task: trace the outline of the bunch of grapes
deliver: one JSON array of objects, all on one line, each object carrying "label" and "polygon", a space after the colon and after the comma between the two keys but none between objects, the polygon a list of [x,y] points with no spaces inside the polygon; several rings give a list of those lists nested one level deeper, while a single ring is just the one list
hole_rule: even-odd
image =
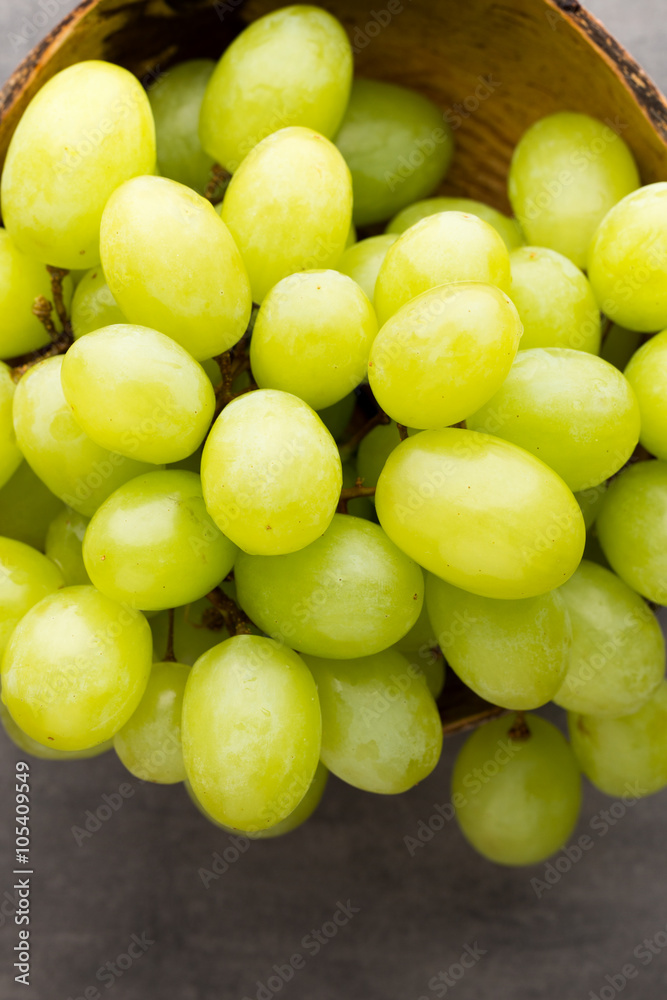
[{"label": "bunch of grapes", "polygon": [[[293,5],[246,27],[216,63],[196,59],[171,68],[147,93],[131,72],[103,61],[85,61],[59,72],[32,98],[13,136],[1,180],[0,299],[0,635],[3,725],[18,747],[39,757],[70,760],[114,749],[132,775],[159,783],[184,782],[194,802],[215,824],[259,838],[285,833],[307,819],[321,799],[328,773],[372,794],[400,794],[426,777],[438,764],[452,679],[444,687],[444,663],[495,717],[468,737],[454,768],[452,802],[465,836],[485,857],[510,865],[538,862],[565,844],[578,818],[582,772],[610,796],[667,786],[667,701],[663,639],[653,609],[667,593],[667,182],[642,186],[630,147],[608,124],[567,110],[537,121],[518,143],[508,177],[514,219],[469,198],[434,197],[456,152],[441,110],[419,94],[379,81],[355,79],[349,38],[335,17],[315,7]],[[571,743],[551,723],[530,712],[551,701],[568,711]]]}]

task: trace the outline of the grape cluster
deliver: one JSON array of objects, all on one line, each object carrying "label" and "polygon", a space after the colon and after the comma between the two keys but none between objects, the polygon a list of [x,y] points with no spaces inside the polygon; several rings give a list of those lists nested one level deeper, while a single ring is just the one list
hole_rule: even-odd
[{"label": "grape cluster", "polygon": [[[351,45],[341,24],[323,9],[293,5],[247,26],[216,63],[197,59],[169,69],[147,93],[129,71],[101,60],[78,63],[56,74],[29,103],[12,138],[1,180],[0,279],[0,586],[1,720],[10,738],[27,753],[58,760],[93,756],[112,747],[132,775],[163,784],[183,782],[196,806],[218,826],[262,838],[286,833],[311,816],[322,796],[329,772],[368,793],[399,794],[431,774],[440,757],[450,685],[444,686],[444,662],[495,717],[468,737],[453,769],[452,803],[465,836],[485,857],[507,865],[533,864],[563,846],[577,821],[583,773],[606,794],[621,797],[630,782],[648,795],[667,785],[667,701],[663,639],[651,604],[667,604],[667,183],[641,184],[631,149],[611,127],[584,114],[555,113],[529,127],[515,150],[507,182],[514,218],[471,199],[435,196],[455,153],[452,133],[434,103],[402,87],[354,77]],[[533,711],[550,701],[568,711],[571,740]]]}]

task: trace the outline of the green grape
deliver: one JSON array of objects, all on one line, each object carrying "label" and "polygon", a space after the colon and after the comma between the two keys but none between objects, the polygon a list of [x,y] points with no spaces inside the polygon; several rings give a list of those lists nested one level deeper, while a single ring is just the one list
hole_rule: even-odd
[{"label": "green grape", "polygon": [[186,780],[186,775],[183,757],[181,735],[181,718],[184,692],[189,673],[189,666],[176,662],[161,662],[153,665],[148,682],[141,700],[134,713],[114,737],[113,744],[118,757],[129,772],[139,779],[164,784],[171,784]]},{"label": "green grape", "polygon": [[316,681],[322,714],[322,761],[330,771],[349,784],[366,791],[383,794],[396,794],[406,791],[428,776],[438,763],[442,747],[442,727],[435,702],[423,678],[401,653],[392,648],[371,655],[345,660],[305,656],[306,661]]},{"label": "green grape", "polygon": [[217,528],[206,510],[199,476],[191,472],[167,470],[142,475],[121,486],[95,513],[86,532],[83,549],[85,567],[94,585],[103,593],[121,603],[147,610],[159,610],[184,605],[205,596],[230,572],[237,549]]},{"label": "green grape", "polygon": [[465,198],[443,197],[435,197],[415,202],[398,213],[390,222],[386,230],[387,234],[401,234],[424,218],[441,212],[456,211],[477,216],[493,227],[503,239],[509,252],[520,246],[525,242],[516,220],[481,202]]},{"label": "green grape", "polygon": [[452,282],[481,282],[496,286],[505,292],[509,292],[511,282],[509,256],[506,246],[495,229],[475,215],[458,212],[444,212],[426,217],[402,234],[388,250],[377,277],[374,300],[378,321],[382,325],[404,305],[419,294],[435,287]]},{"label": "green grape", "polygon": [[15,628],[6,650],[2,665],[2,699],[17,725],[28,735],[44,746],[67,751],[83,750],[109,740],[126,722],[140,702],[151,669],[151,634],[148,624],[142,615],[107,598],[92,587],[67,587],[44,598],[30,609]]},{"label": "green grape", "polygon": [[330,138],[337,132],[348,101],[352,75],[352,53],[350,43],[340,22],[326,11],[313,6],[293,5],[264,16],[246,28],[226,50],[217,65],[204,95],[199,122],[199,133],[203,148],[232,174],[260,141],[286,126],[305,126]]},{"label": "green grape", "polygon": [[318,415],[331,434],[335,441],[339,441],[348,427],[352,418],[356,403],[356,397],[354,393],[350,393],[332,405],[319,411]]},{"label": "green grape", "polygon": [[400,443],[400,437],[395,420],[389,423],[378,425],[363,437],[359,445],[357,457],[357,471],[365,486],[376,486],[381,472],[384,467],[389,456]]},{"label": "green grape", "polygon": [[17,443],[13,423],[13,405],[15,386],[9,367],[0,362],[0,488],[9,480],[18,468],[23,458]]},{"label": "green grape", "polygon": [[349,228],[347,237],[345,243],[344,249],[346,250],[352,246],[357,242],[357,231],[353,223],[351,223]]},{"label": "green grape", "polygon": [[444,690],[446,678],[445,671],[445,662],[442,656],[431,652],[427,658],[423,658],[415,664],[417,668],[424,676],[428,688],[433,698],[438,699]]},{"label": "green grape", "polygon": [[308,545],[322,534],[330,523],[338,503],[342,482],[341,460],[335,442],[319,418],[305,402],[290,394],[274,390],[258,390],[246,394],[228,404],[215,422],[204,447],[201,469],[204,498],[210,515],[221,530],[244,551],[256,554],[280,554],[294,551]]},{"label": "green grape", "polygon": [[602,310],[611,320],[633,331],[651,332],[667,327],[667,182],[648,185],[626,196],[602,220],[592,240],[588,257],[588,274],[594,292]]},{"label": "green grape", "polygon": [[172,338],[199,361],[227,351],[241,338],[247,327],[252,307],[249,282],[241,256],[226,226],[210,203],[187,187],[169,179],[151,176],[131,179],[116,190],[106,205],[101,223],[100,244],[103,265],[109,286],[122,311],[131,323],[156,329]]},{"label": "green grape", "polygon": [[[146,463],[127,458],[96,443],[81,429],[64,395],[61,382],[63,356],[44,359],[26,372],[19,381],[14,400],[14,423],[18,441],[24,455],[36,473],[54,494],[79,513],[89,517],[117,487],[153,467]],[[49,521],[62,509],[59,504],[51,514]],[[100,420],[108,420],[108,414],[101,412]]]},{"label": "green grape", "polygon": [[215,397],[210,381],[200,365],[174,340],[150,328],[126,324],[117,324],[95,331],[75,342],[65,355],[61,375],[63,393],[81,429],[97,444],[137,461],[158,464],[178,461],[192,454],[205,437],[214,413]]},{"label": "green grape", "polygon": [[605,335],[600,352],[600,356],[623,372],[631,358],[641,345],[643,340],[643,335],[639,332],[629,330],[612,323]]},{"label": "green grape", "polygon": [[108,62],[94,60],[77,63],[57,73],[37,92],[24,112],[13,135],[2,172],[1,199],[5,226],[20,250],[39,261],[59,267],[80,269],[99,263],[99,229],[103,209],[111,193],[128,178],[153,172],[155,165],[155,135],[152,115],[145,91],[132,72]]},{"label": "green grape", "polygon": [[4,704],[0,700],[0,723],[5,733],[18,749],[35,758],[54,761],[63,761],[92,758],[101,755],[113,748],[110,740],[87,749],[78,751],[60,751],[42,745],[23,732],[15,723]]},{"label": "green grape", "polygon": [[161,175],[186,185],[203,196],[215,159],[205,153],[200,144],[198,130],[200,110],[206,88],[215,67],[213,60],[205,59],[192,59],[171,68],[158,79],[148,92],[148,96],[155,124],[157,157],[157,167]]},{"label": "green grape", "polygon": [[182,723],[183,754],[188,779],[198,800],[218,823],[252,833],[276,825],[290,815],[306,794],[317,768],[321,742],[321,717],[316,686],[303,660],[290,649],[262,636],[238,635],[205,652],[192,669],[185,690]]},{"label": "green grape", "polygon": [[390,455],[377,484],[376,509],[382,527],[396,544],[420,565],[456,586],[482,596],[509,599],[539,596],[564,583],[577,568],[584,548],[585,532],[583,517],[574,497],[557,474],[527,452],[501,439],[468,430],[446,428],[436,431],[425,431],[402,442]]},{"label": "green grape", "polygon": [[592,527],[601,509],[601,506],[606,494],[607,487],[607,483],[603,482],[594,487],[574,494],[583,516],[585,525],[587,532]]},{"label": "green grape", "polygon": [[78,269],[74,268],[69,270],[69,276],[71,279],[74,288],[75,290],[82,279],[88,272],[88,268]]},{"label": "green grape", "polygon": [[621,472],[610,485],[596,523],[597,534],[603,551],[612,568],[631,588],[657,604],[667,605],[667,463],[660,461],[643,461],[630,466]]},{"label": "green grape", "polygon": [[454,151],[453,135],[439,108],[429,100],[413,90],[376,80],[356,79],[353,83],[347,108],[335,141],[346,160],[352,175],[354,198],[354,223],[365,226],[386,220],[400,209],[429,194],[438,187],[448,170]]},{"label": "green grape", "polygon": [[353,279],[362,289],[372,303],[374,298],[377,276],[389,248],[398,239],[397,235],[387,233],[365,239],[348,247],[340,258],[337,264],[337,270]]},{"label": "green grape", "polygon": [[520,352],[505,382],[483,407],[467,418],[467,426],[510,441],[536,456],[558,473],[573,491],[582,491],[597,485],[620,470],[630,457],[639,439],[640,419],[638,403],[630,384],[618,370],[595,355],[563,348],[538,348]]},{"label": "green grape", "polygon": [[431,660],[431,653],[438,645],[436,634],[429,617],[425,598],[419,617],[409,631],[395,643],[395,648],[407,656],[427,654],[423,657]]},{"label": "green grape", "polygon": [[663,681],[650,700],[635,713],[618,718],[603,718],[570,713],[568,717],[572,747],[582,769],[591,782],[605,794],[619,798],[630,794],[633,799],[652,794],[667,786],[667,682]]},{"label": "green grape", "polygon": [[0,528],[5,536],[25,543],[41,551],[45,548],[46,535],[49,525],[55,516],[64,509],[62,503],[35,474],[27,462],[23,461],[9,481],[0,490]]},{"label": "green grape", "polygon": [[280,556],[253,556],[240,552],[234,568],[239,602],[254,623],[265,632],[305,653],[338,659],[369,655],[388,648],[405,635],[418,618],[423,602],[423,578],[419,567],[393,544],[378,525],[350,515],[337,514],[323,536],[300,551]]},{"label": "green grape", "polygon": [[559,591],[521,600],[497,600],[465,592],[429,574],[426,585],[426,600],[429,617],[447,661],[464,683],[482,698],[504,708],[518,710],[537,708],[551,700],[559,689],[567,672],[572,633],[568,613]]},{"label": "green grape", "polygon": [[[175,609],[174,616],[173,642],[175,654],[180,663],[192,666],[201,655],[230,636],[221,618],[207,599],[203,598],[190,604]],[[166,611],[155,615],[149,622],[153,636],[153,656],[155,661],[160,661],[167,651],[169,628],[169,615]],[[221,586],[226,590],[229,585],[225,583]]]},{"label": "green grape", "polygon": [[65,586],[65,581],[60,570],[50,559],[30,546],[10,538],[0,536],[0,660],[15,627],[27,611],[46,596]]},{"label": "green grape", "polygon": [[653,337],[632,356],[625,370],[625,375],[636,395],[641,416],[641,425],[640,442],[651,454],[661,459],[667,459],[667,329]]},{"label": "green grape", "polygon": [[[375,513],[373,501],[368,497],[360,497],[347,501],[347,510],[348,514],[358,517],[364,518],[371,521],[375,521]],[[342,467],[344,489],[354,487],[358,477],[356,468],[352,462],[345,462]]]},{"label": "green grape", "polygon": [[588,561],[593,562],[607,569],[611,568],[601,548],[596,532],[594,530],[587,533],[585,549],[584,550],[584,558]]},{"label": "green grape", "polygon": [[509,175],[509,195],[513,210],[529,243],[555,250],[570,258],[578,267],[586,268],[589,246],[599,223],[617,202],[639,186],[640,180],[633,156],[623,139],[608,125],[588,115],[570,112],[560,112],[538,120],[523,135],[514,152]]},{"label": "green grape", "polygon": [[452,800],[460,827],[466,838],[481,855],[494,862],[510,866],[530,865],[543,861],[565,845],[577,822],[581,801],[581,781],[576,759],[563,735],[550,722],[530,714],[525,721],[530,733],[513,735],[511,722],[506,718],[495,719],[476,730],[466,741],[457,758],[452,779]]},{"label": "green grape", "polygon": [[61,570],[66,586],[85,585],[90,584],[90,579],[85,569],[82,551],[82,546],[89,519],[69,508],[65,508],[53,520],[49,526],[46,539],[46,555]]},{"label": "green grape", "polygon": [[657,619],[642,599],[614,574],[600,565],[584,560],[575,573],[559,592],[567,608],[572,625],[573,638],[568,669],[560,689],[553,697],[555,703],[569,710],[597,716],[615,717],[629,714],[636,711],[649,700],[663,679],[665,671],[665,644]]},{"label": "green grape", "polygon": [[601,320],[599,308],[588,279],[568,258],[554,251],[541,247],[522,247],[511,252],[510,261],[512,280],[511,295],[524,327],[521,349],[541,347],[562,347],[599,354],[601,338]]},{"label": "green grape", "polygon": [[260,304],[268,292],[278,281],[298,271],[335,267],[344,249],[350,225],[352,202],[352,188],[349,170],[337,148],[321,135],[306,128],[291,127],[281,129],[255,146],[232,178],[222,204],[221,215],[240,251],[250,279],[253,301]]},{"label": "green grape", "polygon": [[522,327],[517,311],[509,298],[499,288],[479,282],[457,282],[427,290],[401,307],[384,324],[373,343],[368,364],[369,382],[379,406],[395,420],[405,425],[433,429],[457,423],[472,414],[498,390],[509,373],[519,345]]},{"label": "green grape", "polygon": [[351,278],[334,270],[315,270],[290,275],[279,282],[269,291],[257,315],[250,345],[251,368],[258,386],[293,393],[315,409],[323,409],[343,399],[365,378],[370,349],[377,332],[377,323],[372,305],[362,290]]},{"label": "green grape", "polygon": [[100,264],[86,272],[78,284],[72,301],[71,318],[72,329],[75,339],[103,327],[116,324],[125,324],[127,320],[111,292]]},{"label": "green grape", "polygon": [[[0,313],[2,317],[0,332],[0,357],[5,358],[14,358],[33,351],[49,343],[49,336],[40,320],[33,314],[32,309],[35,299],[42,296],[51,301],[53,296],[49,274],[41,263],[19,251],[5,229],[0,228]],[[64,305],[68,309],[72,296],[72,280],[68,275],[62,283]],[[54,315],[54,323],[59,330],[60,324]]]}]

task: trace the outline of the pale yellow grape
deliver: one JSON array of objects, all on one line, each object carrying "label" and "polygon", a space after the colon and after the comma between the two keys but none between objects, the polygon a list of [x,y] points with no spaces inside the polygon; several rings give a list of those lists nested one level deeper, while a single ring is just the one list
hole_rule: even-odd
[{"label": "pale yellow grape", "polygon": [[10,538],[0,537],[0,660],[16,625],[27,611],[43,598],[61,588],[66,584],[59,568],[48,558],[30,546]]},{"label": "pale yellow grape", "polygon": [[66,751],[86,749],[110,739],[133,713],[143,694],[151,669],[151,632],[145,618],[99,593],[92,587],[67,587],[44,598],[25,615],[13,632],[2,663],[2,698],[15,721],[23,731],[43,745]]},{"label": "pale yellow grape", "polygon": [[[41,296],[52,300],[52,290],[50,278],[43,264],[20,252],[5,229],[0,228],[0,357],[8,359],[28,353],[48,343],[49,336],[41,322],[34,316],[32,309],[35,299]],[[68,275],[62,283],[64,305],[68,308],[72,297],[72,280]],[[53,316],[56,327],[60,328],[57,317]]]},{"label": "pale yellow grape", "polygon": [[91,584],[83,562],[82,546],[89,519],[72,509],[65,507],[53,520],[49,526],[46,539],[46,554],[60,570],[67,586]]},{"label": "pale yellow grape", "polygon": [[362,438],[357,455],[357,472],[362,479],[364,486],[376,486],[379,477],[390,454],[400,444],[400,437],[395,421],[378,425]]},{"label": "pale yellow grape", "polygon": [[183,759],[181,735],[181,717],[184,692],[189,673],[189,667],[177,662],[161,662],[153,665],[149,679],[141,700],[131,717],[114,736],[114,748],[121,761],[130,773],[141,780],[165,784],[171,784],[186,780],[186,774]]},{"label": "pale yellow grape", "polygon": [[228,404],[214,423],[204,448],[201,470],[204,497],[209,513],[220,529],[245,552],[270,555],[296,551],[311,543],[326,530],[335,512],[342,484],[342,471],[339,452],[331,435],[314,411],[304,402],[291,394],[275,390],[259,390],[245,394]]},{"label": "pale yellow grape", "polygon": [[71,318],[72,328],[75,339],[100,328],[116,324],[125,324],[127,320],[110,290],[101,264],[87,271],[78,284],[72,301]]},{"label": "pale yellow grape", "polygon": [[395,643],[395,648],[407,656],[415,654],[423,659],[431,659],[431,653],[438,645],[434,629],[429,618],[426,600],[424,600],[420,614],[413,626],[404,636]]},{"label": "pale yellow grape", "polygon": [[308,128],[292,127],[282,129],[266,138],[255,147],[232,178],[222,204],[221,215],[240,251],[250,279],[253,301],[260,304],[272,286],[283,278],[298,271],[335,267],[344,249],[350,225],[352,204],[352,189],[349,171],[342,156],[329,140]]},{"label": "pale yellow grape", "polygon": [[0,488],[10,479],[19,466],[23,458],[17,443],[13,422],[13,404],[15,389],[15,384],[8,366],[0,362]]},{"label": "pale yellow grape", "polygon": [[288,276],[272,288],[262,303],[255,322],[250,347],[250,358],[253,375],[260,388],[278,389],[294,394],[318,410],[331,406],[349,394],[365,377],[370,349],[377,332],[377,321],[370,301],[356,282],[335,270],[314,270]]},{"label": "pale yellow grape", "polygon": [[476,216],[460,212],[442,212],[425,218],[403,233],[388,250],[377,277],[374,300],[378,322],[382,325],[403,305],[421,293],[437,286],[453,282],[476,281],[494,285],[509,294],[511,283],[509,256],[505,243],[494,228]]},{"label": "pale yellow grape", "polygon": [[563,347],[598,354],[600,350],[601,332],[601,319],[599,307],[590,284],[583,272],[564,255],[543,247],[521,247],[510,254],[512,282],[510,293],[524,327],[521,349],[540,347]]},{"label": "pale yellow grape", "polygon": [[661,459],[667,459],[667,329],[653,337],[633,354],[625,370],[625,376],[636,394],[641,415],[641,425],[640,442],[650,453]]},{"label": "pale yellow grape", "polygon": [[48,527],[53,518],[64,509],[63,504],[35,474],[28,463],[24,460],[10,479],[0,490],[0,528],[5,536],[21,541],[43,551]]},{"label": "pale yellow grape", "polygon": [[73,509],[89,517],[117,487],[152,467],[148,464],[123,456],[96,443],[80,427],[64,395],[61,382],[63,356],[42,360],[25,373],[18,384],[14,402],[14,421],[18,441],[25,457],[35,472],[51,491]]},{"label": "pale yellow grape", "polygon": [[112,741],[107,741],[94,747],[79,751],[61,751],[46,747],[34,740],[22,731],[12,718],[4,704],[0,700],[0,723],[6,735],[19,750],[33,757],[46,760],[63,761],[86,759],[98,756],[112,749]]},{"label": "pale yellow grape", "polygon": [[582,491],[597,485],[623,468],[639,441],[640,417],[637,399],[629,383],[620,372],[607,362],[591,354],[563,348],[537,348],[519,353],[504,383],[482,408],[468,417],[467,426],[508,440],[532,453],[556,471],[573,491]]},{"label": "pale yellow grape", "polygon": [[322,760],[331,772],[354,787],[380,794],[397,794],[407,790],[428,776],[438,763],[442,746],[442,727],[435,702],[420,672],[397,650],[389,649],[371,656],[342,660],[305,656],[316,682],[322,711]]},{"label": "pale yellow grape", "polygon": [[386,229],[386,234],[400,234],[427,216],[446,211],[457,211],[478,216],[496,229],[510,251],[522,245],[525,241],[516,220],[507,216],[486,204],[472,199],[448,197],[434,197],[415,202],[402,210],[391,220]]},{"label": "pale yellow grape", "polygon": [[199,130],[202,147],[232,174],[258,142],[285,126],[306,126],[332,138],[340,123],[348,101],[352,75],[352,52],[346,33],[338,20],[321,8],[305,5],[296,5],[283,8],[259,19],[245,29],[224,52],[207,87],[201,109]]},{"label": "pale yellow grape", "polygon": [[363,290],[371,302],[373,302],[378,272],[389,248],[397,239],[398,235],[386,233],[367,238],[346,248],[337,265],[337,270],[351,277]]},{"label": "pale yellow grape", "polygon": [[513,210],[529,243],[555,250],[570,258],[578,267],[585,268],[590,244],[599,223],[615,204],[639,186],[640,181],[633,155],[623,139],[607,124],[585,114],[564,111],[539,119],[524,133],[514,152],[509,175],[509,195]]},{"label": "pale yellow grape", "polygon": [[479,282],[457,282],[429,289],[399,308],[384,324],[373,343],[368,364],[369,382],[379,406],[397,422],[417,428],[438,428],[456,423],[472,414],[498,390],[510,371],[523,332],[519,316],[511,300],[497,287]]},{"label": "pale yellow grape", "polygon": [[559,592],[567,608],[572,625],[573,638],[569,664],[562,686],[552,699],[561,707],[589,715],[616,717],[635,712],[652,697],[665,675],[665,644],[657,619],[643,600],[612,572],[584,559],[576,572]]},{"label": "pale yellow grape", "polygon": [[498,438],[469,430],[445,428],[421,433],[405,440],[391,453],[377,483],[376,510],[382,526],[394,543],[422,566],[459,588],[488,597],[515,599],[538,596],[564,583],[574,573],[583,553],[585,534],[583,517],[575,499],[560,477],[528,452]]},{"label": "pale yellow grape", "polygon": [[18,247],[32,258],[55,266],[79,269],[99,264],[99,234],[102,212],[110,195],[121,183],[134,176],[152,173],[155,167],[155,130],[148,99],[138,79],[127,70],[105,61],[82,61],[57,73],[37,92],[23,114],[11,140],[2,175],[1,194],[4,224]]},{"label": "pale yellow grape", "polygon": [[430,574],[426,585],[426,601],[429,617],[447,661],[464,683],[484,699],[503,708],[519,710],[534,709],[550,701],[562,685],[568,666],[572,633],[567,607],[558,591],[522,600],[497,600],[465,592]]},{"label": "pale yellow grape", "polygon": [[108,201],[102,218],[100,240],[101,257],[108,284],[122,311],[131,323],[151,327],[172,338],[198,360],[213,357],[231,348],[241,337],[247,328],[252,305],[248,277],[240,254],[226,226],[209,202],[184,185],[162,177],[138,177],[122,185]]},{"label": "pale yellow grape", "polygon": [[321,717],[315,681],[301,658],[294,651],[265,637],[244,635],[231,638],[202,655],[190,672],[184,696],[182,723],[183,754],[188,779],[198,800],[217,822],[243,831],[256,832],[281,822],[295,809],[308,791],[319,761],[321,741]]},{"label": "pale yellow grape", "polygon": [[192,59],[172,67],[158,78],[147,92],[154,119],[156,134],[157,166],[161,175],[187,185],[202,195],[205,191],[215,159],[204,152],[199,141],[198,129],[200,109],[205,91],[215,66],[212,59]]},{"label": "pale yellow grape", "polygon": [[215,397],[211,383],[201,366],[174,340],[152,329],[131,324],[119,324],[97,330],[75,342],[65,356],[61,373],[63,392],[78,424],[99,445],[139,461],[157,464],[177,461],[192,454],[205,437],[215,409]]}]

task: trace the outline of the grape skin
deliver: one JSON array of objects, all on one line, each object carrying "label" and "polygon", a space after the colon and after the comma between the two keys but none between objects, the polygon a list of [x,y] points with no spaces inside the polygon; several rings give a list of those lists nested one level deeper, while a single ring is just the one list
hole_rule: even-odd
[{"label": "grape skin", "polygon": [[65,508],[52,520],[47,531],[45,551],[48,558],[58,566],[67,586],[91,584],[84,565],[82,548],[84,536],[90,519],[69,508]]},{"label": "grape skin", "polygon": [[171,68],[154,83],[147,92],[155,124],[156,136],[157,167],[161,175],[188,186],[200,194],[204,194],[214,159],[203,151],[199,139],[198,129],[200,110],[206,88],[215,67],[213,60],[205,59],[192,59]]},{"label": "grape skin", "polygon": [[28,545],[18,541],[0,536],[0,660],[15,627],[28,610],[36,604],[44,597],[63,587],[66,583],[59,568],[47,557]]},{"label": "grape skin", "polygon": [[400,234],[427,216],[448,211],[457,211],[477,216],[492,226],[503,239],[509,251],[514,250],[525,242],[519,226],[516,220],[505,215],[490,206],[472,199],[447,197],[435,197],[415,202],[399,212],[387,225],[386,234]]}]

